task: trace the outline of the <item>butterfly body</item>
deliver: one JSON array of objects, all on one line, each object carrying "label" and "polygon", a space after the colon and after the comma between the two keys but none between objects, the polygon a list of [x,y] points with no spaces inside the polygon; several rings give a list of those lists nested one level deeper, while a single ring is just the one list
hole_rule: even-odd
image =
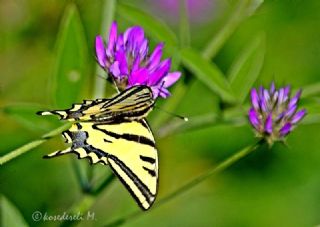
[{"label": "butterfly body", "polygon": [[41,115],[58,115],[63,120],[67,120],[73,122],[72,127],[61,134],[71,146],[64,150],[54,152],[45,156],[45,158],[50,158],[69,153],[73,153],[77,154],[78,158],[88,158],[91,164],[100,163],[104,165],[109,165],[114,172],[125,186],[142,209],[146,210],[150,208],[154,201],[157,193],[158,171],[158,156],[153,135],[145,119],[148,113],[152,110],[154,103],[152,96],[152,92],[147,86],[135,86],[124,91],[110,99],[85,100],[82,104],[74,104],[69,110],[59,110],[38,112]]}]

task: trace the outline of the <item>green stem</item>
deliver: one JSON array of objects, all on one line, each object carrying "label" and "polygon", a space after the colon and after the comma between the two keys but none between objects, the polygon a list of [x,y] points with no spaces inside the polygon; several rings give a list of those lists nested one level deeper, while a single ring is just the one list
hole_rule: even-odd
[{"label": "green stem", "polygon": [[44,135],[39,139],[28,143],[8,153],[0,158],[0,165],[2,165],[15,158],[31,150],[32,149],[37,147],[45,142],[54,136],[58,135],[59,134],[63,131],[70,127],[70,124],[66,124]]},{"label": "green stem", "polygon": [[204,58],[209,59],[213,58],[218,52],[224,44],[226,41],[232,34],[241,22],[243,21],[244,17],[243,13],[245,8],[247,4],[247,1],[243,0],[245,1],[240,0],[238,4],[238,6],[236,6],[235,12],[232,13],[231,16],[226,23],[220,30],[211,40],[207,45],[204,50],[202,54]]},{"label": "green stem", "polygon": [[111,184],[115,178],[115,176],[112,172],[96,189],[91,192],[92,195],[97,195],[101,192]]},{"label": "green stem", "polygon": [[245,157],[257,149],[263,142],[263,140],[260,140],[255,144],[244,148],[222,162],[218,165],[214,167],[213,167],[206,172],[192,180],[172,193],[165,197],[160,200],[156,206],[157,207],[169,201],[175,197],[182,194],[186,192],[195,186],[204,181],[210,177],[216,174],[221,172],[229,167],[241,159]]},{"label": "green stem", "polygon": [[76,159],[72,159],[71,161],[72,165],[75,175],[76,178],[80,185],[81,189],[84,193],[90,192],[91,188],[90,186],[89,179],[86,175],[83,168],[82,167],[80,162]]},{"label": "green stem", "polygon": [[208,114],[204,115],[190,118],[188,122],[186,122],[180,119],[174,119],[169,122],[160,128],[157,132],[157,137],[159,138],[163,138],[171,135],[177,133],[205,126],[211,125],[218,122],[218,116],[215,114]]},{"label": "green stem", "polygon": [[86,171],[85,179],[87,179],[86,186],[83,188],[85,189],[84,192],[91,193],[92,189],[92,183],[94,176],[94,168],[90,165],[86,165],[85,171]]},{"label": "green stem", "polygon": [[[77,202],[72,205],[68,212],[72,215],[80,213],[80,214],[84,214],[90,210],[90,209],[96,201],[98,196],[102,190],[108,187],[115,178],[115,174],[110,174],[101,184],[99,187],[94,190],[91,190],[84,194],[82,196]],[[79,221],[80,220],[65,220],[60,226],[67,227],[76,225]],[[91,186],[90,189],[92,189]]]},{"label": "green stem", "polygon": [[186,0],[180,0],[179,3],[179,14],[180,18],[179,25],[180,45],[181,47],[185,47],[189,46],[190,42],[190,29],[189,22],[188,11],[187,7]]},{"label": "green stem", "polygon": [[[180,196],[196,186],[209,178],[221,172],[229,167],[233,164],[252,153],[254,151],[265,141],[260,140],[253,145],[248,146],[239,151],[216,166],[212,167],[206,172],[192,180],[187,183],[173,192],[156,202],[149,212],[162,205],[170,201],[178,196]],[[118,226],[123,224],[144,214],[144,212],[136,211],[124,217],[118,219],[112,222],[107,224],[106,226]]]},{"label": "green stem", "polygon": [[[306,86],[302,89],[303,91],[301,96],[302,98],[313,97],[320,94],[320,83],[313,83],[315,84],[311,84]],[[294,93],[296,92],[295,90]]]},{"label": "green stem", "polygon": [[[115,11],[116,5],[116,0],[105,0],[103,4],[102,15],[102,21],[100,33],[104,38],[107,37],[111,24],[114,18]],[[94,98],[102,98],[104,95],[106,83],[106,80],[100,78],[98,75],[104,75],[105,71],[97,64],[96,69],[96,74],[94,88]]]},{"label": "green stem", "polygon": [[[68,214],[72,215],[76,215],[80,213],[80,214],[85,215],[85,214],[92,206],[96,200],[96,197],[88,194],[86,194],[79,200],[69,209]],[[68,221],[67,219],[63,221],[60,226],[63,227],[68,227],[76,225],[80,220],[75,219],[69,220]]]},{"label": "green stem", "polygon": [[305,118],[305,120],[304,118],[300,124],[303,125],[318,124],[320,123],[320,114],[316,114],[315,113],[311,114],[307,114]]},{"label": "green stem", "polygon": [[216,125],[226,125],[241,126],[247,124],[247,114],[245,110],[250,108],[249,107],[243,108],[235,107],[225,109],[220,113],[209,113],[197,116],[190,117],[188,122],[183,121],[179,119],[173,119],[165,124],[161,127],[156,132],[157,137],[162,138],[169,136],[176,133],[180,133],[193,130],[200,128],[213,126]]}]

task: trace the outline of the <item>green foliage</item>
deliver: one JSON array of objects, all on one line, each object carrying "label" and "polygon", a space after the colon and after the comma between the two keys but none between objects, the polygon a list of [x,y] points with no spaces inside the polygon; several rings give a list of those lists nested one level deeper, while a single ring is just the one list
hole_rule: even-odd
[{"label": "green foliage", "polygon": [[179,23],[180,23],[179,27],[180,29],[179,33],[180,39],[180,46],[183,47],[188,47],[190,44],[190,38],[191,40],[190,31],[190,27],[188,14],[188,10],[187,1],[185,0],[179,0],[179,14],[180,18]]},{"label": "green foliage", "polygon": [[320,94],[320,83],[315,83],[304,87],[303,89],[302,98],[309,97],[311,97],[316,96]]},{"label": "green foliage", "polygon": [[[72,157],[74,168],[63,158],[52,161],[43,168],[40,152],[29,152],[41,145],[41,152],[48,153],[62,147],[59,136],[69,125],[58,126],[57,121],[38,117],[33,113],[47,108],[48,104],[19,104],[15,99],[29,100],[33,103],[34,96],[27,94],[23,97],[11,97],[3,92],[30,84],[21,82],[20,72],[25,72],[25,79],[39,82],[45,76],[53,87],[46,96],[51,97],[59,108],[67,107],[83,98],[100,97],[106,92],[105,84],[97,76],[103,71],[89,72],[88,59],[95,57],[86,40],[88,30],[81,22],[87,18],[86,2],[78,1],[71,3],[55,3],[51,6],[25,3],[36,12],[28,11],[28,6],[20,12],[8,5],[8,10],[13,16],[0,23],[9,29],[0,32],[5,39],[0,48],[1,67],[7,76],[0,84],[1,149],[4,155],[0,157],[1,173],[1,192],[11,198],[21,211],[3,196],[1,200],[1,226],[28,226],[53,224],[68,226],[76,223],[67,221],[63,223],[35,223],[30,214],[38,209],[57,214],[61,211],[74,213],[92,210],[97,214],[95,222],[80,222],[80,226],[113,224],[117,226],[125,223],[129,226],[197,225],[210,226],[315,226],[319,224],[319,166],[320,162],[318,133],[320,119],[319,104],[320,86],[318,77],[320,52],[318,43],[319,31],[313,29],[319,25],[318,1],[291,2],[251,0],[219,1],[212,13],[212,18],[206,22],[194,21],[192,9],[186,10],[186,1],[179,1],[180,7],[175,16],[179,20],[172,24],[165,11],[162,16],[147,6],[146,1],[136,1],[134,6],[125,1],[107,0],[94,2],[95,8],[101,9],[102,21],[91,20],[84,24],[101,24],[101,29],[96,33],[105,36],[111,22],[116,14],[118,24],[141,25],[152,42],[165,42],[165,55],[173,58],[173,69],[183,71],[182,79],[170,90],[173,96],[166,100],[157,100],[157,105],[165,110],[189,117],[188,123],[155,109],[150,117],[150,124],[156,136],[160,155],[160,192],[154,207],[148,212],[131,212],[136,208],[118,182],[113,181],[114,176],[103,166],[90,166]],[[301,104],[309,113],[298,128],[288,138],[286,147],[278,143],[273,147],[249,145],[254,142],[254,135],[247,122],[248,96],[251,87],[269,83],[273,79],[277,85],[290,84],[295,88],[303,88]],[[41,60],[33,61],[23,54],[32,43],[41,56],[51,56],[50,41],[56,36],[56,52],[52,60],[55,64],[52,76],[28,71],[28,63],[39,69],[47,66]],[[39,134],[43,131],[50,131],[39,138],[22,146],[9,142],[26,136],[31,130]],[[31,191],[26,193],[25,188],[43,188],[40,198]],[[46,187],[40,177],[47,177],[56,187]],[[94,87],[91,97],[84,97],[83,92],[88,87]],[[200,115],[192,116],[194,110],[204,107],[207,112]],[[204,94],[213,101],[207,104],[199,94]],[[227,168],[226,172],[212,179],[208,178]],[[96,85],[87,84],[89,77],[96,79]],[[70,185],[61,184],[61,177],[69,181]],[[199,33],[205,37],[199,43]],[[186,97],[197,97],[191,101]],[[60,14],[62,19],[57,28]],[[39,85],[34,83],[34,91]],[[26,9],[28,17],[23,16]],[[159,218],[162,222],[153,222]]]},{"label": "green foliage", "polygon": [[81,94],[87,73],[87,44],[79,13],[76,6],[71,3],[66,9],[60,26],[57,41],[57,54],[54,73],[53,76],[53,92],[57,106],[60,108],[64,108],[70,106],[70,103],[73,103],[79,99],[79,94]]},{"label": "green foliage", "polygon": [[203,57],[207,59],[213,58],[219,51],[234,32],[246,16],[247,5],[250,0],[240,0],[234,7],[233,11],[227,19],[226,21],[221,27],[218,33],[212,36],[212,38],[207,44],[203,52]]},{"label": "green foliage", "polygon": [[1,215],[0,213],[1,219],[1,226],[20,227],[25,227],[29,226],[24,219],[20,211],[16,208],[14,204],[8,200],[4,195],[0,196],[0,209]]},{"label": "green foliage", "polygon": [[181,56],[182,62],[186,68],[193,72],[194,76],[202,82],[206,86],[211,90],[220,96],[224,101],[229,102],[234,102],[235,100],[234,96],[229,85],[229,84],[223,74],[214,63],[212,63],[203,58],[197,51],[190,49],[183,49],[181,52]]},{"label": "green foliage", "polygon": [[57,122],[54,122],[48,119],[40,118],[35,114],[35,113],[44,108],[43,105],[35,104],[14,104],[16,105],[11,105],[3,107],[3,112],[9,116],[13,118],[27,129],[30,130],[35,131],[39,131],[39,130],[43,131],[48,130],[53,127],[57,126]]},{"label": "green foliage", "polygon": [[229,69],[229,73],[228,77],[230,82],[230,85],[240,103],[243,103],[253,85],[257,79],[260,74],[263,64],[264,57],[265,53],[265,39],[264,34],[260,34],[255,37],[254,40],[250,41],[248,45],[243,50],[235,60]]},{"label": "green foliage", "polygon": [[134,7],[121,3],[117,6],[117,12],[123,17],[128,20],[133,24],[139,25],[143,27],[146,31],[148,35],[149,35],[155,39],[159,42],[164,42],[170,49],[176,46],[177,44],[177,38],[173,31],[164,23],[147,13]]},{"label": "green foliage", "polygon": [[[100,29],[100,35],[104,37],[108,37],[110,28],[110,26],[114,17],[116,4],[116,0],[105,0],[103,1],[102,12]],[[94,81],[93,98],[99,98],[103,97],[106,92],[105,93],[107,83],[108,82],[104,80],[97,76]],[[96,65],[96,70],[95,75],[102,75],[104,74],[104,70],[98,65]]]}]

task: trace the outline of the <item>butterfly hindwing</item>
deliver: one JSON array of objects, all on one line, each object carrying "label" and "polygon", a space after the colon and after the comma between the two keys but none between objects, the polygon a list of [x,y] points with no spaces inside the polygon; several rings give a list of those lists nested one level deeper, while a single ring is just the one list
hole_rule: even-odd
[{"label": "butterfly hindwing", "polygon": [[[101,163],[102,164],[107,165],[107,153],[102,149],[106,146],[106,142],[104,140],[104,135],[93,129],[94,123],[87,122],[83,123],[79,123],[72,124],[71,129],[67,130],[62,133],[63,137],[65,138],[67,143],[71,143],[71,147],[64,150],[54,152],[43,157],[46,158],[51,158],[65,154],[69,153],[73,153],[77,155],[79,159],[88,158],[91,164]],[[95,138],[94,145],[89,144],[88,140],[90,136]]]},{"label": "butterfly hindwing", "polygon": [[100,125],[102,124],[95,125],[95,129],[105,133],[110,141],[107,159],[112,169],[129,191],[140,206],[145,210],[149,208],[154,201],[157,192],[158,172],[158,156],[153,136],[145,120],[140,121],[124,122],[123,123],[114,125]]},{"label": "butterfly hindwing", "polygon": [[121,123],[113,124],[93,123],[89,122],[73,124],[69,130],[62,132],[67,142],[71,142],[71,147],[61,151],[57,151],[45,156],[45,158],[50,158],[69,153],[75,153],[79,159],[86,158],[93,164],[100,163],[104,164],[109,164],[113,171],[118,177],[132,195],[141,208],[148,209],[152,204],[155,198],[157,192],[158,172],[158,157],[153,136],[145,120],[139,121],[125,121]]}]

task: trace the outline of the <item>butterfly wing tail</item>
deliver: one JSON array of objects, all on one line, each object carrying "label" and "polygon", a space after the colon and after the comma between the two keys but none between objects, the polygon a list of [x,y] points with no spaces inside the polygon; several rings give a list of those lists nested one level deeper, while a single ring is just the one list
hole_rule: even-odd
[{"label": "butterfly wing tail", "polygon": [[39,111],[35,114],[43,116],[46,115],[51,115],[55,114],[50,111]]},{"label": "butterfly wing tail", "polygon": [[108,164],[107,161],[106,157],[99,158],[92,152],[89,153],[82,148],[73,149],[69,148],[68,149],[55,151],[55,152],[43,156],[44,159],[48,159],[52,158],[66,154],[72,153],[77,155],[79,160],[80,159],[86,158],[89,159],[90,164],[95,164],[100,162],[101,164],[106,165]]},{"label": "butterfly wing tail", "polygon": [[71,148],[67,148],[69,149],[55,151],[55,152],[48,154],[44,156],[43,157],[43,158],[47,159],[59,156],[64,154],[71,153],[72,153],[72,152]]},{"label": "butterfly wing tail", "polygon": [[60,117],[60,120],[63,120],[67,119],[68,115],[68,113],[66,111],[62,110],[55,110],[51,111],[39,111],[35,114],[43,116],[48,115],[56,115]]}]

